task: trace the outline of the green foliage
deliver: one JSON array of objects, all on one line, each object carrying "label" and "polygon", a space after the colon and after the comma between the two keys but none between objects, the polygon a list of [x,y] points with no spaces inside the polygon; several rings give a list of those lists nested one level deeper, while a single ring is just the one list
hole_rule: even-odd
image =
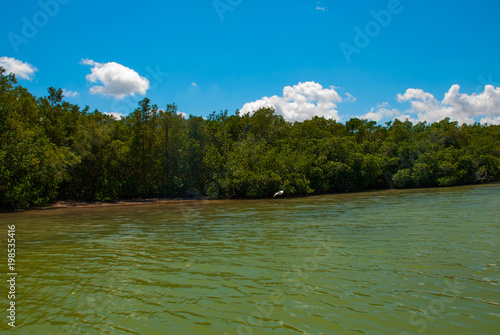
[{"label": "green foliage", "polygon": [[271,108],[262,108],[251,114],[212,113],[206,120],[200,117],[182,117],[174,103],[161,109],[145,97],[131,114],[119,120],[96,110],[90,114],[88,106],[83,109],[64,101],[62,89],[49,88],[48,96],[37,99],[17,83],[14,75],[4,76],[4,70],[0,68],[0,209],[9,210],[41,206],[59,199],[73,199],[107,201],[123,198],[197,196],[201,194],[213,198],[270,198],[277,190],[284,190],[286,195],[305,195],[315,193],[344,192],[393,187],[399,188],[462,185],[500,180],[500,126],[460,125],[447,119],[432,124],[395,120],[381,127],[376,122],[354,118],[343,124],[317,116],[302,122],[289,123]]},{"label": "green foliage", "polygon": [[412,184],[411,171],[410,169],[400,169],[392,178],[395,186],[399,188],[405,188],[413,186]]}]

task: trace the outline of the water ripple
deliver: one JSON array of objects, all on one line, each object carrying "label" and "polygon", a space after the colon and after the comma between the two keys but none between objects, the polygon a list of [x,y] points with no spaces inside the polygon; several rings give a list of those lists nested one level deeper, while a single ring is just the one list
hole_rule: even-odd
[{"label": "water ripple", "polygon": [[291,199],[206,202],[32,212],[1,215],[5,219],[17,225],[19,237],[19,304],[22,308],[17,333],[76,334],[396,334],[400,332],[434,334],[495,334],[498,327],[500,314],[498,243],[500,235],[498,216],[500,185],[425,190],[391,191]]}]

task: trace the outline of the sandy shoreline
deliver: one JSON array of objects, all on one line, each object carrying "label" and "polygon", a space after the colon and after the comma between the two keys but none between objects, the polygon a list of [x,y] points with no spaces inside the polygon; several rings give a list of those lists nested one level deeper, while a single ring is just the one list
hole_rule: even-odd
[{"label": "sandy shoreline", "polygon": [[[89,208],[102,207],[125,206],[147,205],[167,203],[171,204],[180,203],[191,203],[203,201],[218,202],[241,200],[252,200],[250,199],[211,199],[207,197],[197,196],[189,198],[151,198],[122,200],[118,200],[109,202],[89,201],[63,200],[50,204],[46,206],[29,208],[10,211],[0,211],[0,213],[6,213],[43,210],[73,208]],[[343,195],[350,196],[358,194],[366,194],[376,192],[393,191],[420,192],[424,190],[433,190],[459,188],[474,186],[483,186],[500,185],[500,182],[489,182],[487,183],[477,184],[446,187],[422,188],[415,188],[394,190],[386,189],[378,189],[355,192],[342,193],[318,194],[299,197],[298,198],[311,196],[338,195]]]},{"label": "sandy shoreline", "polygon": [[27,209],[21,210],[16,210],[20,212],[24,211],[41,210],[59,209],[68,208],[84,208],[101,207],[122,206],[145,205],[150,204],[173,203],[185,203],[199,201],[209,201],[209,198],[148,198],[144,199],[118,200],[109,202],[87,201],[76,201],[70,200],[58,201],[52,204],[46,206],[40,207],[35,207]]}]

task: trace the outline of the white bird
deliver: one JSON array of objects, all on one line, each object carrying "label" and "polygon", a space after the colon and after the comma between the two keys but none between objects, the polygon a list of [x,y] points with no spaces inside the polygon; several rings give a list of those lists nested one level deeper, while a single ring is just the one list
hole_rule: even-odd
[{"label": "white bird", "polygon": [[273,197],[280,196],[284,194],[284,192],[285,191],[281,190],[277,192],[276,192]]}]

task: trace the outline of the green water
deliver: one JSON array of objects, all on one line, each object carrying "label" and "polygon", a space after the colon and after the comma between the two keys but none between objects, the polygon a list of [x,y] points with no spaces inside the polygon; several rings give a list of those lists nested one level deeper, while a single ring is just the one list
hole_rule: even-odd
[{"label": "green water", "polygon": [[[16,224],[17,273],[17,326],[14,331],[7,326],[8,319],[2,314],[2,333],[27,334],[425,334],[499,334],[500,324],[499,248],[500,228],[500,184],[444,189],[373,192],[357,194],[320,196],[298,199],[285,198],[250,201],[206,201],[122,207],[67,209],[0,214],[3,234],[1,248],[6,251],[6,224]],[[7,309],[7,285],[3,286],[1,303]]]}]

